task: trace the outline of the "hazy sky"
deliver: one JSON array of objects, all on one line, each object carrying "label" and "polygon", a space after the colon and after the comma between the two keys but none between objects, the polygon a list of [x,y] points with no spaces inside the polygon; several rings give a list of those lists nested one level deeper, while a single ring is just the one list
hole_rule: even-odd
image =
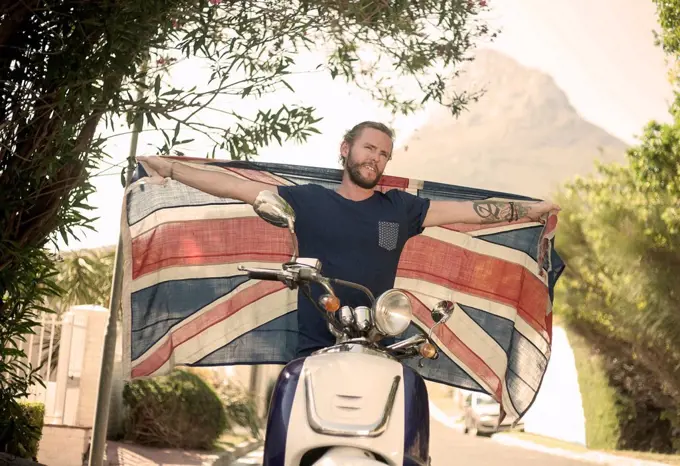
[{"label": "hazy sky", "polygon": [[658,29],[652,0],[496,0],[493,20],[501,25],[503,31],[494,46],[524,64],[541,70],[551,75],[583,117],[602,127],[626,142],[634,143],[634,135],[639,134],[644,124],[651,118],[664,119],[667,115],[667,108],[672,94],[661,49],[654,46],[653,30]]},{"label": "hazy sky", "polygon": [[[499,50],[528,66],[539,69],[551,75],[583,117],[629,143],[633,143],[647,121],[653,118],[665,120],[672,94],[661,49],[654,46],[652,31],[657,27],[654,6],[651,0],[492,0],[491,22],[503,30],[491,47]],[[316,136],[303,146],[290,145],[267,148],[258,160],[317,166],[335,167],[342,133],[359,121],[373,119],[390,122],[397,132],[397,144],[403,143],[411,132],[427,120],[427,112],[392,120],[388,112],[380,108],[361,92],[347,85],[333,81],[324,73],[296,76],[293,84],[297,91],[294,101],[315,106],[324,120],[318,125],[323,135]],[[69,248],[84,248],[115,244],[118,236],[122,193],[117,169],[109,171],[115,176],[99,176],[95,178],[97,193],[90,198],[100,219],[95,223],[98,233],[88,232],[82,241],[69,243]],[[130,136],[119,136],[112,139],[108,149],[113,156],[111,163],[120,163],[127,156]],[[140,140],[140,153],[150,153],[152,136],[146,132]],[[291,95],[270,96],[264,103],[276,107],[277,103],[291,100]],[[207,148],[194,144],[186,155],[204,156]],[[188,64],[178,77],[189,81],[194,71]],[[251,104],[231,101],[229,105],[242,108]]]}]

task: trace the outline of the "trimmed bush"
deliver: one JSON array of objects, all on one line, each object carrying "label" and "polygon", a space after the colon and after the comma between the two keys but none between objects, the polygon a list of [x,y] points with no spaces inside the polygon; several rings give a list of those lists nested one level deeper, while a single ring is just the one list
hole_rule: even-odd
[{"label": "trimmed bush", "polygon": [[227,420],[223,404],[216,392],[199,376],[182,370],[177,370],[168,375],[151,379],[136,380],[126,385],[123,395],[124,403],[127,409],[125,423],[125,439],[139,444],[160,447],[168,447],[194,449],[211,449],[215,442],[227,427]]},{"label": "trimmed bush", "polygon": [[189,367],[185,369],[191,373],[199,376],[214,388],[224,405],[227,418],[227,430],[232,432],[235,426],[240,426],[249,429],[251,434],[256,438],[260,438],[261,419],[258,414],[256,398],[254,394],[240,384],[229,379],[226,379],[211,368],[199,367]]},{"label": "trimmed bush", "polygon": [[619,398],[615,389],[610,385],[604,365],[603,357],[595,352],[585,339],[567,326],[568,339],[574,353],[575,360],[586,425],[586,444],[588,448],[603,450],[613,450],[617,449],[621,433],[619,423]]},{"label": "trimmed bush", "polygon": [[11,414],[9,419],[5,420],[7,427],[7,431],[2,433],[0,437],[0,451],[22,458],[37,461],[37,457],[44,421],[44,406],[42,403],[20,402],[18,411]]},{"label": "trimmed bush", "polygon": [[233,429],[234,424],[249,429],[252,435],[256,438],[260,438],[260,431],[261,423],[258,414],[256,401],[253,395],[239,385],[227,383],[221,386],[218,390],[219,395],[224,405],[227,417],[228,429]]}]

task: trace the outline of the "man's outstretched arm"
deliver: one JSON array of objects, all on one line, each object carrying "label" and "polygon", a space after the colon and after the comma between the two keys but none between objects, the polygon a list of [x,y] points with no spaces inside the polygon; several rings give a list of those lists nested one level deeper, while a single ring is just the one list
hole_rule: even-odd
[{"label": "man's outstretched arm", "polygon": [[225,198],[237,199],[252,205],[259,193],[264,190],[277,191],[276,186],[249,180],[241,179],[224,172],[201,169],[182,162],[155,156],[148,157],[140,155],[137,159],[149,171],[151,176],[158,176],[166,178],[171,178],[182,183],[212,195]]},{"label": "man's outstretched arm", "polygon": [[560,210],[559,206],[550,202],[542,201],[510,201],[488,200],[478,200],[476,201],[432,201],[425,219],[423,226],[428,227],[458,223],[475,224],[488,224],[526,220],[538,220],[544,215],[550,212],[556,212]]}]

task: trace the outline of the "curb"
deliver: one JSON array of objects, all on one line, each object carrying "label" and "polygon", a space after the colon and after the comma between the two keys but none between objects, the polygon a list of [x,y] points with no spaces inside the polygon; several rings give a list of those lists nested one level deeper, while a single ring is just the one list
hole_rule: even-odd
[{"label": "curb", "polygon": [[0,465],[15,466],[47,466],[42,463],[39,463],[28,459],[24,459],[10,454],[0,452]]},{"label": "curb", "polygon": [[451,417],[446,414],[440,409],[431,401],[429,403],[430,418],[435,420],[447,427],[459,433],[463,433],[465,429],[464,422],[463,420],[457,417]]},{"label": "curb", "polygon": [[259,448],[263,444],[263,440],[256,439],[252,439],[243,442],[231,449],[220,453],[216,459],[211,464],[211,466],[229,466],[236,460]]},{"label": "curb", "polygon": [[621,466],[668,466],[668,464],[653,461],[643,460],[616,455],[595,451],[591,451],[580,453],[559,448],[549,447],[532,442],[515,438],[509,435],[499,434],[495,434],[491,438],[495,441],[505,445],[518,447],[577,460],[585,461],[597,464]]}]

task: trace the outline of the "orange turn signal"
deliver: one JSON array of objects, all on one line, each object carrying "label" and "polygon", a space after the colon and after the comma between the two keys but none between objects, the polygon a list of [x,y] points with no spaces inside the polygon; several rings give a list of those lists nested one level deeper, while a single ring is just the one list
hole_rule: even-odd
[{"label": "orange turn signal", "polygon": [[340,309],[340,301],[338,297],[327,294],[325,294],[319,298],[319,303],[323,309],[329,312],[335,312]]},{"label": "orange turn signal", "polygon": [[435,346],[428,342],[426,342],[421,345],[420,344],[419,351],[420,355],[424,358],[431,359],[435,359],[437,355],[437,351],[435,347]]}]

